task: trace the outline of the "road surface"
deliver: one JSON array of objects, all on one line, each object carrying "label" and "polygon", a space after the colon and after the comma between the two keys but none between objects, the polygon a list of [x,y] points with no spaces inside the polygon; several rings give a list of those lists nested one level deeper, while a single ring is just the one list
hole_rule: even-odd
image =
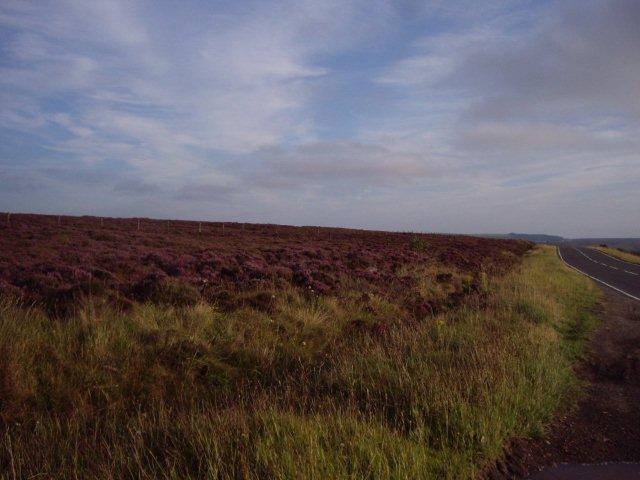
[{"label": "road surface", "polygon": [[591,277],[595,280],[636,300],[640,301],[640,265],[627,262],[617,259],[592,248],[578,247],[567,245],[561,245],[559,248],[559,253],[562,259],[572,267]]},{"label": "road surface", "polygon": [[636,480],[640,479],[640,464],[626,463],[616,463],[614,464],[584,465],[561,465],[555,468],[547,470],[531,477],[530,480]]}]

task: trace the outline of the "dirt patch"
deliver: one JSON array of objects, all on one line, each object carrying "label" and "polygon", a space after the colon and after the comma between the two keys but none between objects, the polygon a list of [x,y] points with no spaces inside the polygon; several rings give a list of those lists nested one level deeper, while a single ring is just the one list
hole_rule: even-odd
[{"label": "dirt patch", "polygon": [[637,315],[639,303],[606,288],[601,323],[590,343],[585,361],[576,367],[579,377],[587,383],[583,396],[569,413],[557,417],[544,436],[536,439],[519,439],[512,444],[508,454],[488,473],[487,478],[494,480],[527,478],[548,467],[566,463],[573,464],[615,462],[640,462],[640,367],[640,320]]}]

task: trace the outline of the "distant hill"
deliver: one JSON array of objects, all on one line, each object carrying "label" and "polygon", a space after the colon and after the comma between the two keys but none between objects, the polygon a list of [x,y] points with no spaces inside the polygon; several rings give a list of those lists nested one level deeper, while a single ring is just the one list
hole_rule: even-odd
[{"label": "distant hill", "polygon": [[567,239],[566,241],[571,244],[579,246],[598,245],[602,244],[610,247],[632,252],[636,253],[640,253],[640,238],[582,238],[578,239]]},{"label": "distant hill", "polygon": [[543,243],[554,244],[562,242],[566,240],[560,236],[541,234],[512,233],[511,233],[505,234],[481,234],[476,236],[491,238],[506,239],[525,240],[530,241],[536,243]]},{"label": "distant hill", "polygon": [[635,253],[640,253],[640,238],[617,238],[613,237],[605,238],[579,238],[571,239],[553,235],[539,234],[513,233],[505,234],[477,234],[476,236],[487,238],[508,239],[525,240],[537,243],[553,244],[566,243],[577,246],[604,245]]}]

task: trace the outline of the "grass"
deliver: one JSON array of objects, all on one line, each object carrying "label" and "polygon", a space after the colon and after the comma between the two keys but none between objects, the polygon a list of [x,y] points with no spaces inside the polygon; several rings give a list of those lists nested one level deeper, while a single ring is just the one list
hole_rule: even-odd
[{"label": "grass", "polygon": [[502,278],[488,278],[455,309],[417,319],[395,302],[350,289],[334,297],[317,297],[296,289],[274,291],[268,310],[246,306],[227,313],[204,303],[193,306],[137,305],[127,314],[100,303],[84,305],[71,320],[50,320],[42,311],[5,301],[0,308],[0,478],[184,479],[189,478],[247,479],[384,478],[471,478],[499,456],[509,438],[538,434],[550,418],[579,388],[571,368],[596,320],[591,311],[598,298],[597,290],[587,279],[561,265],[552,248],[540,247],[525,257],[521,265]]},{"label": "grass", "polygon": [[614,257],[631,263],[640,264],[640,255],[615,248],[608,247],[604,246],[593,246],[593,248]]}]

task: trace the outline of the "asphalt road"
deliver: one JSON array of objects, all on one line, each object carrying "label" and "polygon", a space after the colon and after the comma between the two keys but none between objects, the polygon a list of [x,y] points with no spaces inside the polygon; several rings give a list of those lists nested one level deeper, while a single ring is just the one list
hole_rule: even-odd
[{"label": "asphalt road", "polygon": [[616,463],[612,464],[590,465],[562,465],[539,473],[530,478],[530,480],[636,480],[640,479],[640,464],[626,463]]},{"label": "asphalt road", "polygon": [[576,247],[569,245],[560,245],[559,252],[561,257],[567,264],[607,286],[616,290],[621,293],[640,301],[640,265],[627,262],[617,259],[591,248],[580,247]]}]

